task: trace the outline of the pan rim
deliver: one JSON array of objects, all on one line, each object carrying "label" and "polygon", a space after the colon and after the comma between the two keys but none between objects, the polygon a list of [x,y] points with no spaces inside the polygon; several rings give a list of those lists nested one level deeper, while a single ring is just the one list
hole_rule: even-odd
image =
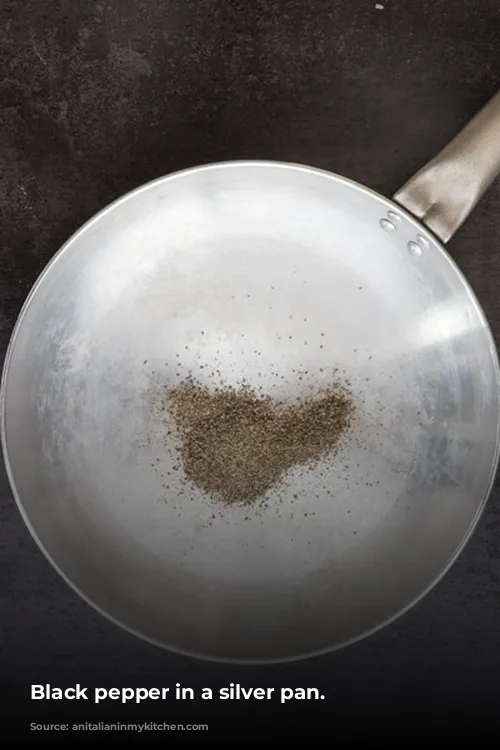
[{"label": "pan rim", "polygon": [[[72,590],[95,611],[119,628],[145,642],[170,652],[209,662],[251,666],[289,663],[326,655],[364,640],[377,633],[403,616],[428,595],[440,582],[453,566],[467,545],[481,518],[491,493],[498,469],[500,458],[500,363],[497,348],[488,320],[478,299],[467,279],[439,239],[422,223],[395,201],[360,183],[331,171],[298,163],[272,160],[228,160],[188,167],[159,177],[145,183],[120,196],[97,212],[78,228],[58,249],[42,270],[32,286],[20,310],[10,336],[4,360],[0,382],[0,439],[6,472],[14,499],[24,523],[37,546],[51,566]],[[496,445],[486,489],[468,528],[452,554],[428,586],[390,617],[380,622],[372,628],[331,646],[291,656],[272,658],[245,658],[222,657],[169,645],[149,636],[122,622],[96,604],[67,576],[40,539],[28,516],[17,488],[9,456],[5,411],[9,374],[15,346],[27,312],[45,278],[60,259],[67,253],[78,238],[109,213],[140,195],[162,184],[205,171],[249,167],[288,169],[313,174],[342,183],[348,187],[371,197],[390,210],[396,209],[422,234],[431,240],[434,251],[440,253],[469,297],[489,342],[490,354],[495,374],[499,407],[497,413]]]}]

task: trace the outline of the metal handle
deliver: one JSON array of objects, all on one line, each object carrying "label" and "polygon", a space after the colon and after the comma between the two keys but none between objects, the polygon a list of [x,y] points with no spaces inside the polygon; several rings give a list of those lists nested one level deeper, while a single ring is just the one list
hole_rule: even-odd
[{"label": "metal handle", "polygon": [[428,163],[393,196],[394,200],[418,218],[436,235],[445,243],[449,240],[467,218],[491,183],[500,173],[500,91],[486,105],[453,140],[432,160]]}]

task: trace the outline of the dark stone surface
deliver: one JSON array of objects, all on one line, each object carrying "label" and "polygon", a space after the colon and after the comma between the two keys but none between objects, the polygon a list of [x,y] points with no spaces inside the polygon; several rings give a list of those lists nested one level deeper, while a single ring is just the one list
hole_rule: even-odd
[{"label": "dark stone surface", "polygon": [[[26,293],[46,262],[71,232],[110,200],[145,181],[181,167],[228,158],[268,158],[304,162],[339,172],[390,195],[406,178],[445,144],[499,86],[500,4],[497,0],[381,0],[382,11],[370,0],[102,0],[48,0],[44,2],[5,0],[0,4],[0,229],[0,338],[2,353]],[[500,736],[497,707],[500,690],[500,488],[497,484],[479,528],[457,564],[430,595],[403,618],[369,640],[332,655],[285,666],[245,668],[207,664],[156,650],[114,627],[76,597],[45,561],[24,527],[3,472],[0,476],[0,601],[2,644],[0,685],[3,707],[21,729],[44,714],[39,704],[29,704],[29,683],[141,686],[169,684],[221,687],[232,681],[265,686],[319,686],[327,699],[288,710],[276,703],[157,706],[146,710],[149,719],[202,721],[211,710],[214,722],[224,706],[227,736],[231,718],[240,716],[242,732],[268,725],[281,734],[293,725],[327,731],[332,742],[344,730],[355,736]],[[472,284],[490,320],[496,338],[500,337],[500,184],[495,185],[449,247]],[[80,706],[83,720],[92,720],[92,706]],[[55,706],[53,717],[59,721],[66,706]],[[132,706],[126,716],[131,721],[139,712]]]}]

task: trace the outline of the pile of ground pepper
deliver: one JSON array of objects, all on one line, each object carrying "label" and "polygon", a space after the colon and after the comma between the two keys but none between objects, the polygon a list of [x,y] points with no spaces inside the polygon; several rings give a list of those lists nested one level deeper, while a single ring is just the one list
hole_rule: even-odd
[{"label": "pile of ground pepper", "polygon": [[180,438],[180,455],[185,475],[200,489],[212,497],[228,504],[248,504],[254,502],[279,483],[287,472],[293,468],[309,466],[334,450],[342,436],[351,425],[354,412],[353,400],[347,388],[336,385],[321,390],[292,404],[284,404],[270,397],[261,396],[246,385],[236,388],[219,388],[213,391],[190,381],[166,390],[166,405],[175,422]]}]

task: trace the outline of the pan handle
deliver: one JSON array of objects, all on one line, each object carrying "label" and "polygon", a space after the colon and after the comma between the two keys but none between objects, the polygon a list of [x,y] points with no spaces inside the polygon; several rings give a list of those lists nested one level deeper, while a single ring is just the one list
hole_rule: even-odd
[{"label": "pan handle", "polygon": [[393,199],[425,224],[444,244],[452,237],[469,215],[492,182],[500,173],[500,93],[499,91],[449,144],[433,159],[429,162],[394,195]]}]

